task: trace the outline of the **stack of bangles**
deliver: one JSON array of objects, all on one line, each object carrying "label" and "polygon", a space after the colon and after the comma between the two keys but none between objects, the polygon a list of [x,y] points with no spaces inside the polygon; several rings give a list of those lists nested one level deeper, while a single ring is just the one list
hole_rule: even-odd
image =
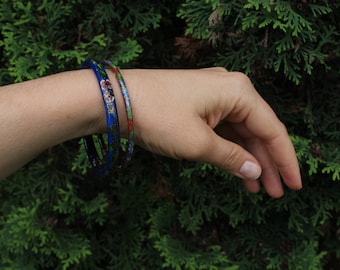
[{"label": "stack of bangles", "polygon": [[[91,68],[95,73],[103,99],[106,116],[107,130],[107,142],[106,144],[102,135],[97,135],[99,148],[101,149],[101,157],[99,156],[93,135],[86,136],[83,138],[86,151],[90,162],[97,174],[104,176],[107,175],[112,164],[118,167],[130,161],[133,152],[134,140],[134,134],[132,110],[128,91],[122,75],[118,67],[111,62],[107,60],[102,61],[102,63],[98,63],[92,60],[87,60],[82,64],[82,68]],[[118,113],[113,88],[106,71],[105,67],[110,68],[115,74],[120,86],[126,109],[128,126],[128,139],[125,158],[122,162],[120,142],[120,131]]]}]

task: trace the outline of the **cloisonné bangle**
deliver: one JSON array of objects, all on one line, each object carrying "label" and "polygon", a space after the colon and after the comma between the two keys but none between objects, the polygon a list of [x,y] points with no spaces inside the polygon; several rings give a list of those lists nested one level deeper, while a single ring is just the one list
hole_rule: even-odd
[{"label": "cloisonn\u00e9 bangle", "polygon": [[104,140],[101,135],[98,136],[100,148],[101,148],[103,159],[106,159],[105,165],[99,156],[94,143],[93,136],[84,136],[84,144],[91,164],[95,170],[97,174],[102,175],[106,175],[110,168],[111,163],[114,161],[116,162],[119,158],[120,144],[120,132],[118,114],[113,90],[112,86],[105,69],[103,66],[90,59],[86,61],[82,64],[82,68],[91,68],[94,72],[98,81],[101,92],[103,99],[106,116],[107,130],[107,148],[105,148]]},{"label": "cloisonn\u00e9 bangle", "polygon": [[120,86],[124,100],[127,117],[128,129],[128,138],[127,149],[126,162],[130,162],[133,153],[134,143],[134,134],[133,119],[132,108],[128,91],[126,84],[122,75],[119,68],[110,61],[109,60],[105,60],[104,59],[103,64],[108,66],[115,74]]}]

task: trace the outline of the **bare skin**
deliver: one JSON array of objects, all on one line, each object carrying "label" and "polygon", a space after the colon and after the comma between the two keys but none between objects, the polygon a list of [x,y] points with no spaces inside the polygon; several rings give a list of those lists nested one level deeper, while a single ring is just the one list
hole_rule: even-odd
[{"label": "bare skin", "polygon": [[[270,196],[277,198],[284,194],[280,176],[289,188],[297,190],[302,187],[300,173],[295,151],[284,126],[267,103],[260,97],[247,77],[241,73],[229,72],[221,68],[198,70],[146,70],[140,69],[122,70],[129,92],[133,109],[136,143],[149,151],[174,158],[208,162],[243,179],[246,188],[251,192],[259,192],[261,182]],[[103,133],[106,129],[105,115],[102,99],[95,76],[91,70],[80,70],[66,72],[26,82],[0,87],[0,179],[9,175],[49,147],[71,139],[97,133]],[[122,135],[127,137],[126,115],[121,94],[113,73],[107,71],[114,87],[116,96]]]}]

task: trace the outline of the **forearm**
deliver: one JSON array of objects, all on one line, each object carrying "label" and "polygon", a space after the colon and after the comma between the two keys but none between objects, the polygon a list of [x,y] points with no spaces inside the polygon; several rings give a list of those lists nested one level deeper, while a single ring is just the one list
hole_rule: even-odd
[{"label": "forearm", "polygon": [[[1,179],[25,164],[44,150],[52,146],[74,138],[106,131],[105,113],[102,98],[97,80],[92,70],[82,70],[65,72],[34,80],[6,86],[0,88],[0,121],[1,125],[0,134],[0,179]],[[121,95],[113,73],[109,72],[109,77],[114,87],[120,119],[125,117],[124,107]],[[125,132],[125,121],[120,120],[123,136]]]}]

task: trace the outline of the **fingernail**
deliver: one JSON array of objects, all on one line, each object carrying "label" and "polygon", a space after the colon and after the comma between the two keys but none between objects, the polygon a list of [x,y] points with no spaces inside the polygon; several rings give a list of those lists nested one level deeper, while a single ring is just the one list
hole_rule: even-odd
[{"label": "fingernail", "polygon": [[239,171],[239,172],[243,178],[251,180],[255,180],[259,178],[261,174],[261,167],[254,163],[249,161],[245,161],[241,167]]}]

